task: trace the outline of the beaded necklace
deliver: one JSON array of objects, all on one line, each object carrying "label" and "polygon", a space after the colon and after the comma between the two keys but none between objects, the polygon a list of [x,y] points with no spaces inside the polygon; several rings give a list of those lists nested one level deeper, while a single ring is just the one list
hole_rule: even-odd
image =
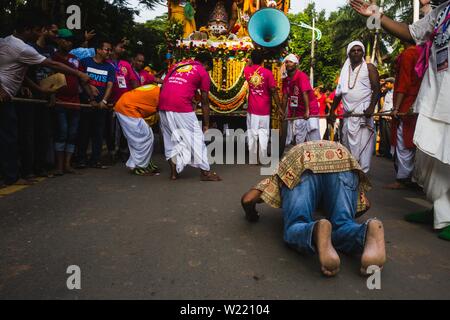
[{"label": "beaded necklace", "polygon": [[349,67],[349,71],[348,84],[348,88],[351,90],[355,88],[357,80],[358,80],[359,75],[362,68],[363,63],[361,63],[358,70],[352,87],[350,84],[350,78],[351,78],[350,76],[352,72],[352,67],[350,63]]}]

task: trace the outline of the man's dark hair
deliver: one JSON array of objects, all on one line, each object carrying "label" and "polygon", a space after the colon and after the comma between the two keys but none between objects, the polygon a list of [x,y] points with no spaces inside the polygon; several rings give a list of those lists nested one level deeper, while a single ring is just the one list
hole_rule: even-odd
[{"label": "man's dark hair", "polygon": [[253,63],[259,65],[263,63],[264,59],[264,55],[262,51],[260,50],[253,50],[251,54],[251,59]]},{"label": "man's dark hair", "polygon": [[33,10],[27,8],[23,8],[18,10],[15,24],[15,31],[20,33],[34,28],[42,28],[46,27],[50,25],[50,20],[46,14],[38,10],[33,9]]},{"label": "man's dark hair", "polygon": [[213,67],[213,59],[210,53],[208,52],[201,52],[196,55],[195,59],[203,64],[207,64],[211,67]]},{"label": "man's dark hair", "polygon": [[109,41],[105,39],[96,39],[96,41],[92,44],[94,44],[94,48],[97,50],[99,49],[103,49],[104,44],[106,43],[111,44],[111,41]]}]

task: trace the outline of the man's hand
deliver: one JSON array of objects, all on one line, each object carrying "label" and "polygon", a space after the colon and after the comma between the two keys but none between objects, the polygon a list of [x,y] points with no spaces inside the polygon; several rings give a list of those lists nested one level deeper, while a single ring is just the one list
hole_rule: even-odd
[{"label": "man's hand", "polygon": [[310,114],[309,111],[305,111],[303,118],[304,120],[308,120],[310,118]]},{"label": "man's hand", "polygon": [[398,111],[398,109],[394,109],[391,113],[390,115],[394,118],[398,118],[399,109]]},{"label": "man's hand", "polygon": [[94,97],[97,97],[99,95],[99,91],[95,86],[89,85],[89,86]]},{"label": "man's hand", "polygon": [[99,106],[98,102],[94,101],[96,100],[91,100],[90,103],[91,107],[95,109],[98,108],[99,108]]},{"label": "man's hand", "polygon": [[91,40],[96,36],[95,30],[90,30],[92,31],[87,32],[89,31],[85,31],[85,36],[84,34],[85,41],[89,42]]},{"label": "man's hand", "polygon": [[20,90],[21,97],[22,96],[26,98],[30,99],[32,98],[32,94],[31,90],[27,87],[22,87]]},{"label": "man's hand", "polygon": [[372,117],[374,113],[374,109],[373,108],[369,108],[365,110],[364,113],[366,117],[367,118],[368,118]]},{"label": "man's hand", "polygon": [[11,96],[0,86],[0,103],[9,101],[11,100]]},{"label": "man's hand", "polygon": [[337,118],[335,113],[333,112],[334,113],[330,113],[327,118],[328,123],[332,125],[334,125],[335,121],[336,123],[336,118]]},{"label": "man's hand", "polygon": [[98,106],[99,109],[108,109],[108,105],[107,104],[106,105],[103,101],[99,103]]},{"label": "man's hand", "polygon": [[362,0],[350,0],[350,4],[353,9],[358,13],[363,16],[368,17],[372,16],[375,12],[369,8],[373,5],[370,3],[368,3]]},{"label": "man's hand", "polygon": [[90,78],[88,74],[81,72],[80,71],[78,76],[82,82],[87,83],[90,81]]}]

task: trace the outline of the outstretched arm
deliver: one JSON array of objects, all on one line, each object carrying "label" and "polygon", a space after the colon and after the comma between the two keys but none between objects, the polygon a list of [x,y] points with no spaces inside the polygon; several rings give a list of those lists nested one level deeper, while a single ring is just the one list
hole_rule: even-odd
[{"label": "outstretched arm", "polygon": [[[411,35],[409,28],[407,24],[395,21],[388,17],[383,14],[380,21],[382,26],[387,32],[396,37],[402,40],[410,42],[414,41]],[[377,13],[372,10],[372,4],[367,2],[363,0],[350,0],[350,4],[353,9],[362,16],[369,17]]]}]

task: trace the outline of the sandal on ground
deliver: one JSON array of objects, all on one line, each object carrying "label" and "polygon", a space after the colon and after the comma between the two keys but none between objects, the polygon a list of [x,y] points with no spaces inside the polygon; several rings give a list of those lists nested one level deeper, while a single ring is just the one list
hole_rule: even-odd
[{"label": "sandal on ground", "polygon": [[130,172],[134,175],[141,176],[152,176],[155,174],[153,173],[152,173],[145,169],[141,168],[135,168]]},{"label": "sandal on ground", "polygon": [[54,170],[54,176],[59,177],[64,176],[64,171],[60,170],[56,170],[55,172]]},{"label": "sandal on ground", "polygon": [[146,169],[150,172],[153,173],[157,175],[161,173],[160,169],[151,161]]},{"label": "sandal on ground", "polygon": [[216,172],[209,172],[207,175],[203,174],[202,173],[201,181],[210,181],[215,182],[222,181],[222,179],[218,176]]},{"label": "sandal on ground", "polygon": [[108,169],[108,167],[99,162],[93,164],[92,163],[91,168],[98,169],[100,169],[105,170],[103,169]]}]

